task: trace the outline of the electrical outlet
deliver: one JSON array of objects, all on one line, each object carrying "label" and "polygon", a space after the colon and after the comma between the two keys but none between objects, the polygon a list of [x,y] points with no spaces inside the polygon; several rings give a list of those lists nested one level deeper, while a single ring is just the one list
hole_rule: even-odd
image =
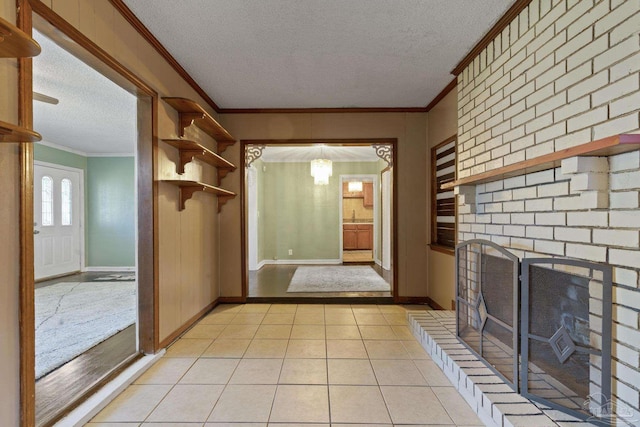
[{"label": "electrical outlet", "polygon": [[293,255],[293,250],[291,249],[288,250],[288,255]]}]

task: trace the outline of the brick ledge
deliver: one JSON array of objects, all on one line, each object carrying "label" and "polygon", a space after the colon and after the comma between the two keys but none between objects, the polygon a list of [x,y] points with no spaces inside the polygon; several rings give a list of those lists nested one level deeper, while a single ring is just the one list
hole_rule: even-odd
[{"label": "brick ledge", "polygon": [[475,355],[459,342],[455,335],[455,311],[407,311],[407,320],[412,333],[485,425],[493,427],[588,427],[593,425],[561,412],[530,401],[514,391],[499,377],[482,363]]}]

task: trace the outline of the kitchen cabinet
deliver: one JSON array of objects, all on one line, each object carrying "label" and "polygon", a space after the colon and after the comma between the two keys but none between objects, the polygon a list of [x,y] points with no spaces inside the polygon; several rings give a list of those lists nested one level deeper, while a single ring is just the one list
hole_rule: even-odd
[{"label": "kitchen cabinet", "polygon": [[343,250],[358,250],[358,234],[357,225],[353,224],[343,225]]},{"label": "kitchen cabinet", "polygon": [[364,182],[363,185],[363,206],[367,208],[372,208],[374,203],[374,199],[373,184],[372,182]]},{"label": "kitchen cabinet", "polygon": [[343,224],[343,250],[373,250],[373,224]]},{"label": "kitchen cabinet", "polygon": [[358,228],[357,233],[357,244],[359,250],[371,250],[373,245],[373,241],[372,234],[373,234],[372,225],[357,225]]}]

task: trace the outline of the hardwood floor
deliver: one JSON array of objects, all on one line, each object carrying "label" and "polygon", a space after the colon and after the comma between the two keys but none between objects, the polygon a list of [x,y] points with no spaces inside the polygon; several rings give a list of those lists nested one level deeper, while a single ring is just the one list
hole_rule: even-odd
[{"label": "hardwood floor", "polygon": [[[81,398],[94,392],[97,387],[120,371],[124,365],[137,357],[136,325],[134,324],[95,346],[74,359],[36,381],[35,397],[36,401],[36,423],[37,427],[53,425],[59,418],[67,413],[81,402]],[[117,273],[110,272],[87,272],[74,274],[36,283],[36,289],[64,282],[93,282],[96,278]]]},{"label": "hardwood floor", "polygon": [[[76,273],[72,274],[45,280],[37,281],[35,284],[35,289],[43,288],[44,287],[53,285],[64,282],[91,282],[100,277],[107,275],[115,274],[119,274],[118,272],[107,272],[109,273],[101,272],[85,272],[81,273]],[[121,272],[120,274],[131,274],[131,272]]]},{"label": "hardwood floor", "polygon": [[119,366],[136,354],[136,326],[132,325],[106,340],[64,365],[36,381],[36,426],[50,426],[61,416],[78,404],[81,397],[91,392],[93,388],[119,370]]},{"label": "hardwood floor", "polygon": [[[287,292],[288,287],[298,265],[265,265],[259,271],[249,271],[249,285],[248,300],[253,302],[262,301],[268,301],[275,302],[283,300],[294,300],[299,302],[307,300],[315,300],[322,299],[334,302],[360,302],[383,303],[392,302],[392,296],[391,292],[334,292],[296,293],[293,295]],[[371,267],[389,283],[390,283],[392,275],[390,271],[381,269],[382,268],[375,264]]]}]

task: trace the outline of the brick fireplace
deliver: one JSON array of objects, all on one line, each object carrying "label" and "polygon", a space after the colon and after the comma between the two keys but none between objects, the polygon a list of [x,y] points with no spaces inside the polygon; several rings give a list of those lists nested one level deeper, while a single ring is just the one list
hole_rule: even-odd
[{"label": "brick fireplace", "polygon": [[566,258],[611,266],[613,271],[612,302],[612,408],[631,410],[618,417],[619,425],[634,425],[630,420],[640,420],[640,195],[640,6],[638,1],[602,0],[533,0],[476,57],[459,75],[457,84],[458,116],[457,218],[458,242],[483,238],[500,245],[519,258]]}]

